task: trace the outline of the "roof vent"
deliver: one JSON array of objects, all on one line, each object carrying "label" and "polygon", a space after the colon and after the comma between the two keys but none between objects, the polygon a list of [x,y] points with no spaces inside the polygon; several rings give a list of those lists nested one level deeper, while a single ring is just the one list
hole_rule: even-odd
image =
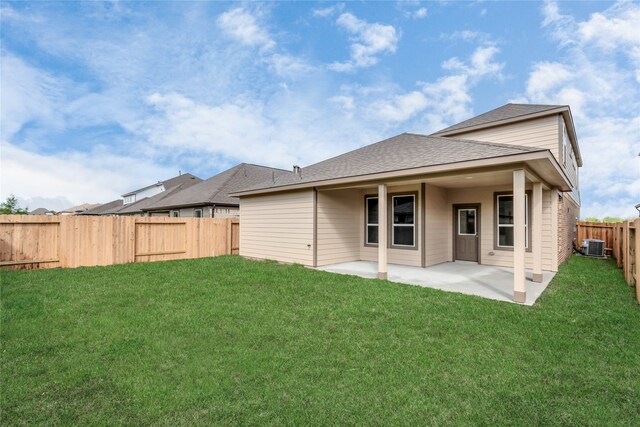
[{"label": "roof vent", "polygon": [[294,165],[293,168],[293,173],[298,176],[302,175],[301,174],[301,167],[297,165]]}]

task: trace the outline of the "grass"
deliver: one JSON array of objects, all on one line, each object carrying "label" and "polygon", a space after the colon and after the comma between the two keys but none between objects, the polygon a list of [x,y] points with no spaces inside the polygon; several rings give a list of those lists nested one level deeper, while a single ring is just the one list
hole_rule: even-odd
[{"label": "grass", "polygon": [[533,308],[423,288],[340,275],[226,256],[205,259],[60,270],[1,272],[1,421],[2,425],[38,424],[220,424],[497,425],[637,425],[640,415],[640,310],[617,267],[610,261],[574,257],[564,264],[550,286]]}]

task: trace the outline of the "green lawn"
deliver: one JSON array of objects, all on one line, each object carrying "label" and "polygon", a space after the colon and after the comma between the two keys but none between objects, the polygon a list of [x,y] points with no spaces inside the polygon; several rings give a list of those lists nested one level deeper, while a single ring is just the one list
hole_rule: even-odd
[{"label": "green lawn", "polygon": [[277,424],[300,425],[313,424],[604,425],[638,425],[640,418],[640,310],[614,262],[575,257],[567,262],[533,308],[434,290],[309,270],[305,268],[224,256],[219,258],[61,270],[1,272],[1,424]]}]

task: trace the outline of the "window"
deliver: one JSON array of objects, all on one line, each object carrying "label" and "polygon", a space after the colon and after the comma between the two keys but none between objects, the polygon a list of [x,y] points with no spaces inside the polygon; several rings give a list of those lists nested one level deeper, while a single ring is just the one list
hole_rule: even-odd
[{"label": "window", "polygon": [[[497,195],[497,207],[496,211],[497,217],[497,247],[502,248],[513,248],[514,242],[514,228],[513,205],[513,194],[505,194],[503,195]],[[529,230],[528,226],[529,216],[529,211],[528,194],[525,194],[525,247],[529,247]]]},{"label": "window", "polygon": [[392,245],[396,246],[415,247],[415,195],[400,195],[392,197]]},{"label": "window", "polygon": [[365,243],[368,244],[378,244],[378,197],[365,197],[366,210],[365,215],[366,230]]},{"label": "window", "polygon": [[201,218],[202,216],[202,209],[195,209],[194,212],[194,217]]},{"label": "window", "polygon": [[180,212],[178,211],[171,211],[171,217],[180,217]]},{"label": "window", "polygon": [[458,235],[476,235],[476,209],[458,209]]},{"label": "window", "polygon": [[124,199],[123,204],[127,204],[135,202],[135,195],[129,195],[131,196],[126,196]]},{"label": "window", "polygon": [[563,160],[565,167],[567,164],[567,159],[571,150],[567,131],[566,126],[564,126],[563,143]]}]

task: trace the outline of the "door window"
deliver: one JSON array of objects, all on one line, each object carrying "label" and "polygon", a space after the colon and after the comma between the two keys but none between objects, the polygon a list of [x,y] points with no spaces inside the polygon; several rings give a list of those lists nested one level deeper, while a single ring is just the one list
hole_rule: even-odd
[{"label": "door window", "polygon": [[476,209],[458,209],[458,235],[476,235]]}]

